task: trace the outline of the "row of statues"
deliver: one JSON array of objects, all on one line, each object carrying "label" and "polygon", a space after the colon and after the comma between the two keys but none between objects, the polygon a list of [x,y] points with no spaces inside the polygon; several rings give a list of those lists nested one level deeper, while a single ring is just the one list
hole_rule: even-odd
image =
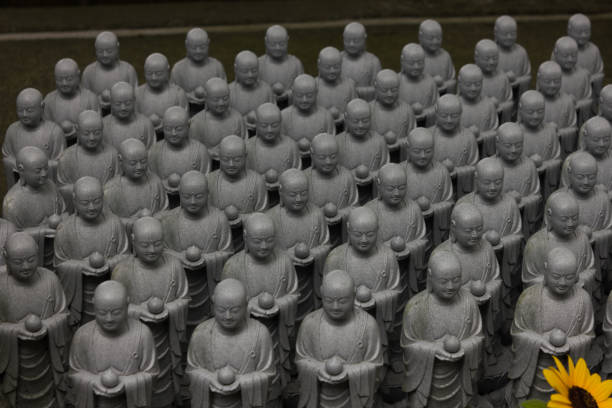
[{"label": "row of statues", "polygon": [[[530,90],[530,65],[525,50],[516,43],[516,21],[505,15],[496,20],[495,39],[477,43],[474,62],[455,73],[450,55],[441,48],[441,26],[431,19],[420,24],[419,44],[407,44],[401,52],[402,73],[384,69],[376,57],[365,50],[366,31],[359,22],[344,28],[344,52],[328,46],[318,56],[319,77],[306,75],[299,60],[287,52],[287,30],[275,25],[266,32],[266,56],[242,50],[235,59],[235,81],[228,85],[222,64],[208,55],[209,38],[202,29],[191,29],[186,38],[187,57],[171,68],[163,54],[150,54],[145,63],[145,84],[138,86],[134,67],[119,59],[117,36],[105,31],[96,38],[96,60],[81,73],[73,59],[60,59],[55,68],[57,90],[44,97],[37,89],[25,88],[17,97],[18,120],[8,128],[1,151],[8,184],[0,225],[0,379],[3,397],[14,407],[261,407],[296,403],[301,407],[345,407],[400,406],[423,407],[512,406],[531,398],[547,398],[553,392],[542,373],[555,356],[583,357],[605,377],[612,373],[611,243],[610,156],[612,133],[612,85],[603,87],[603,66],[596,46],[589,42],[590,21],[580,13],[569,19],[568,36],[557,40],[551,61],[539,65],[536,90]],[[586,71],[585,61],[599,61]]]}]

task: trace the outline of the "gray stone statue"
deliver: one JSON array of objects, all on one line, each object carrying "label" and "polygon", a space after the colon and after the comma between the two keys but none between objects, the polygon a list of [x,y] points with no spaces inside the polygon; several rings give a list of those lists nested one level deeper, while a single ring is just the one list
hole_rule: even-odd
[{"label": "gray stone statue", "polygon": [[502,15],[496,19],[494,27],[494,38],[499,50],[499,69],[507,75],[511,85],[515,89],[516,99],[529,88],[531,79],[531,64],[525,48],[516,42],[517,38],[517,23],[513,17],[506,15]]},{"label": "gray stone statue", "polygon": [[604,341],[603,348],[603,353],[604,353],[602,365],[600,371],[602,379],[604,378],[609,379],[612,373],[612,295],[608,295],[605,307],[605,314],[602,327]]},{"label": "gray stone statue", "polygon": [[401,68],[399,75],[399,99],[410,105],[416,117],[417,122],[423,126],[432,126],[435,118],[435,106],[438,96],[437,86],[435,80],[428,74],[424,72],[425,60],[425,52],[420,45],[413,43],[409,43],[403,47],[400,58]]},{"label": "gray stone statue", "polygon": [[355,89],[358,97],[367,101],[374,99],[374,87],[373,85],[376,74],[381,70],[381,64],[379,58],[366,50],[366,40],[367,36],[365,28],[361,23],[355,22],[351,22],[345,26],[343,33],[343,39],[344,49],[342,53],[342,77],[351,78],[355,83]]},{"label": "gray stone statue", "polygon": [[3,218],[0,218],[0,266],[5,265],[5,259],[1,249],[4,248],[8,239],[16,230],[15,225],[11,222]]},{"label": "gray stone statue", "polygon": [[500,116],[500,122],[503,123],[511,120],[514,108],[514,104],[511,83],[506,73],[499,68],[499,49],[497,44],[493,41],[489,39],[482,39],[475,45],[474,62],[482,70],[483,76],[483,95],[493,98],[495,104]]},{"label": "gray stone statue", "polygon": [[599,115],[609,121],[607,122],[612,122],[612,85],[606,85],[601,91],[599,101]]},{"label": "gray stone statue", "polygon": [[355,81],[349,77],[342,76],[343,58],[339,50],[333,47],[325,47],[320,51],[317,61],[318,72],[317,83],[317,101],[318,105],[328,109],[332,115],[337,128],[342,126],[344,122],[344,116],[347,104],[357,96]]},{"label": "gray stone statue", "polygon": [[425,52],[425,65],[424,72],[433,77],[440,94],[449,93],[455,93],[456,87],[455,70],[451,56],[445,49],[441,48],[443,33],[441,25],[436,20],[427,19],[420,23],[418,36],[419,42]]}]

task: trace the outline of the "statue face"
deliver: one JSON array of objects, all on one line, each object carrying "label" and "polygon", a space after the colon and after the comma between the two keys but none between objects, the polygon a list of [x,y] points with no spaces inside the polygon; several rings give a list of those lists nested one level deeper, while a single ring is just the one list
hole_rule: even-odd
[{"label": "statue face", "polygon": [[239,327],[246,319],[247,315],[247,305],[245,299],[233,296],[218,294],[214,298],[214,310],[216,322],[225,330],[232,331]]},{"label": "statue face", "polygon": [[443,130],[447,132],[451,132],[458,128],[460,123],[461,115],[461,106],[449,106],[439,105],[436,114],[436,124]]},{"label": "statue face", "polygon": [[349,113],[347,110],[346,123],[347,129],[349,133],[356,137],[363,137],[367,135],[370,129],[371,125],[371,116],[369,110],[363,110],[359,109]]},{"label": "statue face", "polygon": [[569,205],[565,205],[555,209],[549,209],[550,212],[547,217],[547,221],[552,231],[556,234],[562,237],[568,237],[574,233],[578,224],[579,211],[578,206]]},{"label": "statue face", "polygon": [[293,101],[293,105],[302,111],[308,111],[314,106],[316,102],[317,94],[316,90],[314,86],[293,86],[293,93],[292,97]]},{"label": "statue face", "polygon": [[325,58],[321,58],[318,64],[318,68],[319,76],[324,80],[328,82],[335,82],[339,78],[341,71],[342,66],[342,62],[340,58],[333,58],[329,59]]},{"label": "statue face", "polygon": [[133,233],[133,240],[134,254],[145,263],[154,263],[159,260],[163,253],[163,242],[161,230],[151,228],[150,230],[146,230],[139,233]]},{"label": "statue face", "polygon": [[42,118],[43,108],[41,102],[35,99],[30,100],[21,100],[17,102],[17,115],[19,120],[24,126],[29,127],[35,127],[41,122]]},{"label": "statue face", "polygon": [[134,112],[135,107],[134,103],[135,99],[132,94],[122,92],[122,93],[112,96],[111,107],[111,113],[116,117],[123,120],[130,118]]},{"label": "statue face", "polygon": [[506,26],[508,25],[503,25],[495,28],[495,41],[501,46],[505,48],[509,48],[513,46],[516,42],[517,38],[517,31],[516,27]]},{"label": "statue face", "polygon": [[167,66],[160,66],[157,64],[152,64],[145,68],[145,79],[149,87],[156,89],[161,88],[167,84],[169,80],[169,70]]},{"label": "statue face", "polygon": [[421,31],[419,35],[419,42],[423,49],[427,52],[431,53],[435,53],[441,48],[442,38],[442,32],[434,31]]},{"label": "statue face", "polygon": [[120,329],[128,319],[128,309],[126,300],[119,296],[109,296],[99,299],[94,297],[94,306],[97,326],[98,325],[103,331],[112,333],[120,330]]},{"label": "statue face", "polygon": [[358,251],[366,253],[375,247],[377,240],[377,226],[369,223],[353,223],[348,226],[349,239],[350,245]]},{"label": "statue face", "polygon": [[307,205],[309,198],[309,191],[306,179],[295,179],[283,184],[279,192],[281,201],[286,208],[290,211],[297,212],[302,211]]},{"label": "statue face", "polygon": [[165,118],[163,127],[164,137],[167,142],[173,145],[180,145],[187,140],[188,136],[189,129],[187,121],[182,118],[178,117],[172,117],[170,118]]},{"label": "statue face", "polygon": [[503,136],[497,144],[497,152],[500,157],[505,161],[509,162],[513,162],[519,159],[522,154],[523,150],[523,138],[520,134]]},{"label": "statue face", "polygon": [[48,161],[44,158],[40,158],[40,160],[35,160],[29,163],[23,163],[23,167],[20,173],[20,178],[22,178],[25,184],[35,188],[44,186],[47,182],[48,178]]},{"label": "statue face", "polygon": [[562,296],[569,292],[577,281],[577,274],[575,268],[557,267],[547,271],[544,275],[544,283],[553,293],[559,296]]},{"label": "statue face", "polygon": [[200,214],[203,209],[207,206],[208,198],[208,193],[207,189],[203,186],[193,185],[182,185],[180,189],[180,203],[181,207],[188,213],[192,215]]},{"label": "statue face", "polygon": [[408,160],[416,166],[420,168],[424,168],[430,164],[433,158],[434,154],[434,147],[433,140],[429,141],[413,141],[410,145],[408,151]]},{"label": "statue face", "polygon": [[353,56],[357,56],[365,51],[366,43],[366,37],[362,33],[358,33],[348,32],[343,34],[343,39],[344,49],[349,55]]},{"label": "statue face", "polygon": [[93,221],[97,219],[102,212],[103,208],[103,195],[101,190],[91,189],[90,190],[80,191],[75,196],[73,201],[76,213],[82,218],[88,221]]},{"label": "statue face", "polygon": [[257,83],[258,77],[258,65],[257,60],[253,61],[244,61],[237,64],[235,69],[235,73],[236,81],[244,86],[248,87],[252,87]]},{"label": "statue face", "polygon": [[563,70],[568,71],[573,70],[577,62],[577,57],[578,53],[576,49],[571,48],[557,47],[555,51],[556,62],[560,65]]},{"label": "statue face", "polygon": [[499,58],[497,50],[484,49],[475,54],[475,62],[481,69],[485,73],[492,73],[497,69],[498,63]]},{"label": "statue face", "polygon": [[612,120],[612,98],[607,98],[602,94],[600,97],[600,112],[603,117],[609,120]]},{"label": "statue face", "polygon": [[411,55],[402,55],[401,59],[401,63],[402,71],[408,76],[412,78],[417,78],[421,76],[423,72],[425,63],[423,56]]},{"label": "statue face", "polygon": [[469,100],[474,100],[480,97],[482,89],[482,77],[478,76],[479,77],[468,75],[462,76],[461,75],[459,79],[459,88],[461,95],[463,95]]},{"label": "statue face", "polygon": [[210,40],[206,39],[190,39],[186,41],[186,49],[187,57],[194,62],[199,63],[205,61],[208,56]]},{"label": "statue face", "polygon": [[392,175],[389,177],[382,177],[380,187],[380,199],[386,204],[394,206],[400,204],[404,199],[406,195],[407,191],[407,185],[406,178],[404,174],[400,175]]},{"label": "statue face", "polygon": [[270,143],[280,138],[281,130],[281,118],[280,113],[277,115],[258,115],[256,123],[256,133],[259,138],[266,142]]},{"label": "statue face", "polygon": [[459,265],[445,265],[444,267],[440,267],[439,270],[433,271],[430,268],[430,282],[432,293],[440,299],[447,300],[453,299],[461,288],[461,270]]},{"label": "statue face", "polygon": [[136,180],[140,179],[145,176],[148,168],[148,159],[146,153],[144,154],[128,155],[122,159],[121,164],[123,174],[129,179]]},{"label": "statue face", "polygon": [[490,200],[496,199],[501,194],[503,186],[503,172],[491,171],[486,171],[476,177],[475,183],[476,191],[484,198]]},{"label": "statue face", "polygon": [[571,171],[568,171],[570,185],[573,190],[579,194],[589,194],[593,189],[597,181],[597,166],[592,166],[578,164],[571,167]]},{"label": "statue face", "polygon": [[350,289],[350,287],[346,288],[338,287],[333,287],[325,288],[322,288],[322,306],[327,316],[334,321],[345,321],[351,314],[354,307],[354,294]]},{"label": "statue face", "polygon": [[220,170],[230,177],[235,177],[242,173],[245,167],[246,161],[246,155],[243,149],[235,149],[229,150],[227,151],[220,152],[219,161],[220,159]]},{"label": "statue face", "polygon": [[119,58],[119,48],[118,44],[106,43],[102,43],[95,46],[96,58],[99,63],[105,66],[109,66],[113,65]]},{"label": "statue face", "polygon": [[35,246],[27,245],[21,245],[21,246],[14,248],[10,251],[7,251],[6,261],[8,270],[12,276],[21,281],[26,281],[30,279],[36,271],[38,264],[38,252]]},{"label": "statue face", "polygon": [[399,92],[399,84],[395,81],[376,81],[375,86],[376,100],[385,105],[389,106],[394,104],[398,100]]},{"label": "statue face", "polygon": [[55,73],[55,81],[57,90],[62,94],[66,95],[70,95],[74,94],[77,90],[79,86],[80,82],[80,77],[78,72],[63,70]]},{"label": "statue face", "polygon": [[568,26],[568,35],[575,40],[579,47],[586,45],[589,41],[591,36],[591,28],[589,24],[572,24]]},{"label": "statue face", "polygon": [[338,146],[332,143],[328,143],[320,146],[316,146],[311,155],[312,165],[313,167],[322,173],[329,174],[335,170],[336,170],[338,163]]},{"label": "statue face", "polygon": [[454,221],[454,225],[450,225],[453,229],[453,235],[459,245],[466,248],[475,248],[480,244],[483,233],[483,221],[481,217],[469,216],[467,217],[457,217]]},{"label": "statue face", "polygon": [[544,119],[545,111],[545,107],[544,103],[536,102],[530,102],[524,104],[520,109],[521,120],[529,126],[534,128],[540,126]]},{"label": "statue face", "polygon": [[93,150],[97,148],[101,144],[103,135],[102,128],[102,123],[97,121],[86,123],[81,123],[78,130],[78,143],[86,149]]},{"label": "statue face", "polygon": [[557,74],[542,74],[538,76],[537,83],[539,91],[543,94],[548,97],[552,97],[556,96],[559,92],[561,88],[562,81],[562,77],[561,73]]},{"label": "statue face", "polygon": [[587,151],[593,155],[597,157],[603,156],[609,151],[611,143],[611,135],[606,132],[592,132],[592,133],[584,135],[585,146]]},{"label": "statue face", "polygon": [[225,87],[223,88],[213,89],[209,89],[207,94],[206,101],[206,105],[207,109],[215,114],[220,115],[224,114],[228,110],[230,101],[229,88]]},{"label": "statue face", "polygon": [[277,59],[281,59],[288,55],[288,37],[279,33],[275,33],[266,37],[265,42],[266,53],[273,58]]},{"label": "statue face", "polygon": [[272,254],[275,246],[275,234],[273,229],[267,228],[258,228],[247,232],[245,235],[245,245],[251,255],[258,259],[265,260]]}]

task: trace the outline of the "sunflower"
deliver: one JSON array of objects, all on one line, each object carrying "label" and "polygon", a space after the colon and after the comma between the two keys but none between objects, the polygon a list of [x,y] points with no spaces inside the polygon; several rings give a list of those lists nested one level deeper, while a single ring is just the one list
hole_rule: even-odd
[{"label": "sunflower", "polygon": [[549,408],[612,408],[612,401],[609,397],[612,392],[612,380],[601,381],[601,377],[597,374],[591,375],[586,365],[585,360],[581,358],[575,366],[571,358],[568,356],[569,373],[558,359],[554,357],[557,369],[550,367],[542,371],[548,382],[557,392],[551,396],[550,401],[545,405]]}]

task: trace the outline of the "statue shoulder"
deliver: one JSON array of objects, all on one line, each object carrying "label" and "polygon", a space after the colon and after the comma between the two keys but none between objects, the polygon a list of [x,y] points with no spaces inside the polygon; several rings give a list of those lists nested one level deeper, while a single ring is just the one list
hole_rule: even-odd
[{"label": "statue shoulder", "polygon": [[521,310],[530,309],[534,303],[540,299],[542,294],[543,288],[542,283],[537,283],[524,290],[519,297],[516,304],[516,311]]},{"label": "statue shoulder", "polygon": [[307,314],[304,318],[300,326],[300,332],[304,333],[310,337],[318,329],[322,316],[326,312],[321,308]]}]

